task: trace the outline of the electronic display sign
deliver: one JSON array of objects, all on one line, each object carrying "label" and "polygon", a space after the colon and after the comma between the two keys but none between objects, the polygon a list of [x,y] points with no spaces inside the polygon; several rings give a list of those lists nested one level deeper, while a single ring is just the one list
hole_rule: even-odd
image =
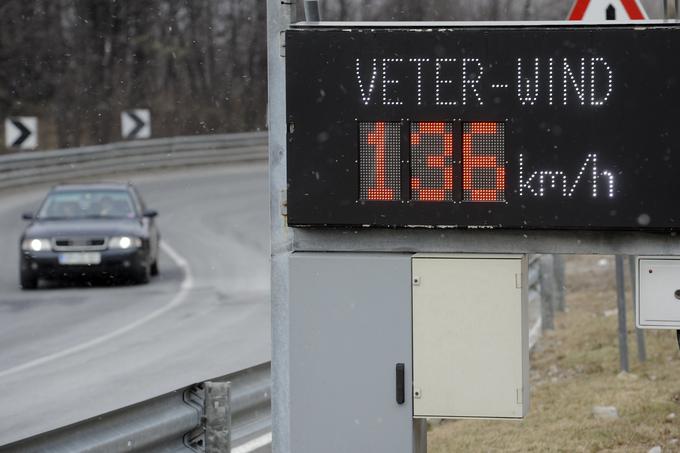
[{"label": "electronic display sign", "polygon": [[587,26],[561,25],[507,26],[337,27],[293,28],[286,33],[288,152],[288,221],[290,226],[360,226],[540,229],[671,230],[680,228],[680,59],[680,29],[677,25],[623,26]]}]

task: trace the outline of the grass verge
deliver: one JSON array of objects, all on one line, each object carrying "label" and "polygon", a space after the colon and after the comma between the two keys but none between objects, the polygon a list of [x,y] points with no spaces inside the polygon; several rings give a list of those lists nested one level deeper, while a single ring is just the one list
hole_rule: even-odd
[{"label": "grass verge", "polygon": [[[614,264],[611,257],[577,256],[567,258],[566,269],[567,275],[566,312],[556,315],[556,330],[544,334],[531,356],[531,405],[529,414],[524,421],[481,421],[473,420],[445,421],[428,432],[428,453],[483,451],[488,452],[638,452],[646,452],[653,447],[660,446],[663,452],[680,452],[680,358],[674,330],[645,330],[647,357],[646,363],[638,363],[630,288],[627,293],[628,336],[630,373],[619,373],[619,362]],[[592,408],[598,406],[616,406],[620,418],[607,420],[594,418]]]}]

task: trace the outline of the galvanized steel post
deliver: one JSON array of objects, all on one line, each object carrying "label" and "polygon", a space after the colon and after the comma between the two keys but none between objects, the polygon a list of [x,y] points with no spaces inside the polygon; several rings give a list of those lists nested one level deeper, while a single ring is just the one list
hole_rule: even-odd
[{"label": "galvanized steel post", "polygon": [[[629,256],[629,266],[631,282],[631,289],[633,305],[633,319],[635,322],[637,317],[636,306],[636,297],[637,286],[635,268],[635,256]],[[638,358],[640,362],[646,361],[646,350],[644,332],[643,330],[636,327],[636,335]]]},{"label": "galvanized steel post", "polygon": [[628,372],[629,370],[626,317],[625,288],[623,260],[623,255],[616,255],[615,261],[616,265],[617,306],[618,310],[618,335],[619,341],[620,363],[621,370]]},{"label": "galvanized steel post", "polygon": [[428,424],[426,419],[413,419],[413,428],[414,432],[413,441],[413,453],[427,453],[427,436]]},{"label": "galvanized steel post", "polygon": [[272,324],[272,419],[273,451],[279,453],[290,453],[290,448],[289,345],[289,275],[288,258],[292,248],[292,233],[286,223],[286,109],[285,80],[285,51],[284,32],[295,16],[295,0],[268,0],[267,5],[268,87],[269,172],[271,241],[271,302]]},{"label": "galvanized steel post", "polygon": [[305,19],[309,22],[316,22],[320,21],[320,11],[319,4],[318,0],[305,0],[304,5]]},{"label": "galvanized steel post", "polygon": [[556,309],[561,312],[564,312],[566,307],[565,304],[565,261],[563,255],[553,255],[553,260],[555,288],[555,295]]},{"label": "galvanized steel post", "polygon": [[553,259],[552,255],[544,254],[539,258],[540,268],[539,279],[540,283],[541,305],[541,310],[542,326],[543,330],[550,330],[554,329],[554,313],[555,305],[554,301],[555,295],[555,285]]}]

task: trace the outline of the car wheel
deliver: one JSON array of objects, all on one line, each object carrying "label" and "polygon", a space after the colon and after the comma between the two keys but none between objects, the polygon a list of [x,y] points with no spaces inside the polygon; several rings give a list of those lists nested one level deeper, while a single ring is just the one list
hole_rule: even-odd
[{"label": "car wheel", "polygon": [[151,264],[150,271],[151,276],[157,276],[159,273],[158,263],[157,259]]},{"label": "car wheel", "polygon": [[36,289],[38,284],[38,275],[30,271],[26,270],[20,270],[20,283],[22,289],[27,290]]},{"label": "car wheel", "polygon": [[145,284],[149,282],[150,281],[151,271],[151,266],[149,265],[143,265],[141,269],[137,271],[137,272],[134,277],[134,279],[135,283],[140,284]]}]

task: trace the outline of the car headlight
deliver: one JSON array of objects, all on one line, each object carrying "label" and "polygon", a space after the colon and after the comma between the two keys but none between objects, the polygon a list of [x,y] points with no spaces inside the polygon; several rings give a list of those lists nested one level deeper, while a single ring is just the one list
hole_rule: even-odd
[{"label": "car headlight", "polygon": [[21,245],[22,251],[31,251],[35,252],[46,251],[51,251],[51,243],[49,239],[34,238],[32,239],[24,239]]},{"label": "car headlight", "polygon": [[137,237],[125,236],[118,236],[110,238],[108,245],[110,249],[120,249],[124,250],[133,248],[137,248],[141,247],[142,243],[141,239]]}]

